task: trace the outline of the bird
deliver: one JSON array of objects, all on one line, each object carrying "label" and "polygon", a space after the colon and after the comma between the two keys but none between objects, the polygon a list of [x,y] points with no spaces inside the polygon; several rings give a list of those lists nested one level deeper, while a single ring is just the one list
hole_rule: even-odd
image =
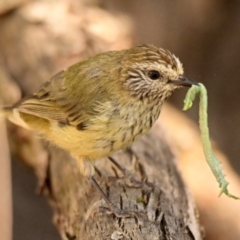
[{"label": "bird", "polygon": [[159,116],[163,104],[173,91],[183,86],[190,87],[198,82],[191,80],[183,75],[184,71],[182,64],[178,58],[169,51],[150,44],[145,44],[123,50],[105,52],[92,56],[73,65],[58,73],[31,95],[10,106],[0,109],[0,115],[5,117],[15,124],[35,132],[51,143],[67,151],[76,160],[80,173],[88,178],[99,191],[111,209],[116,212],[113,204],[100,187],[94,177],[94,160],[101,158],[108,157],[114,152],[128,147],[143,135],[149,131]]}]

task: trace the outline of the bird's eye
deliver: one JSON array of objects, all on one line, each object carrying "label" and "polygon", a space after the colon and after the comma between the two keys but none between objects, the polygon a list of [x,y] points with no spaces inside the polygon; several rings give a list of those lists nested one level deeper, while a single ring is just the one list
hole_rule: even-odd
[{"label": "bird's eye", "polygon": [[153,80],[156,80],[160,78],[160,73],[158,71],[154,70],[150,70],[148,73],[148,77]]}]

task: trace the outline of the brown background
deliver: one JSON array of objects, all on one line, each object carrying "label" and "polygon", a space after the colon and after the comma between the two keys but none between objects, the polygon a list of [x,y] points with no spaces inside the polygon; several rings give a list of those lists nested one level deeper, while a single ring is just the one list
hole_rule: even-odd
[{"label": "brown background", "polygon": [[[205,84],[208,90],[209,96],[209,117],[211,136],[225,152],[232,162],[235,168],[240,172],[239,155],[240,137],[240,132],[239,125],[240,121],[239,100],[240,85],[239,81],[240,69],[240,43],[240,2],[236,0],[203,0],[199,1],[191,0],[172,1],[166,0],[143,0],[139,1],[117,0],[102,0],[100,3],[102,7],[117,15],[128,14],[132,19],[135,31],[134,38],[134,44],[145,43],[152,43],[158,46],[168,49],[179,57],[183,64],[188,77]],[[32,172],[16,160],[12,165],[13,171],[14,226],[14,240],[29,239],[33,240],[52,239],[50,240],[59,239],[57,232],[51,223],[51,211],[44,198],[32,194],[35,190],[36,182]],[[181,109],[184,96],[186,91],[182,90],[175,93],[169,101],[175,104],[177,108]],[[195,105],[194,109],[186,113],[197,122],[197,108]],[[7,17],[12,12],[7,12],[2,17]],[[32,69],[32,71],[37,71],[37,69]],[[35,207],[37,202],[38,208]]]},{"label": "brown background", "polygon": [[[196,1],[192,0],[170,1],[152,1],[144,0],[138,1],[116,0],[117,1],[106,0],[104,5],[113,12],[124,12],[129,14],[133,18],[133,22],[135,26],[135,44],[144,43],[151,43],[168,49],[178,56],[182,62],[184,67],[186,76],[206,85],[209,96],[209,122],[212,137],[225,152],[229,157],[235,168],[240,172],[239,150],[240,148],[240,112],[239,108],[240,98],[240,14],[240,2],[236,0],[224,0],[220,1],[216,0],[206,0]],[[170,98],[170,102],[174,103],[178,108],[182,108],[182,102],[186,91],[178,91]],[[198,117],[196,108],[195,111],[187,112],[196,122]]]}]

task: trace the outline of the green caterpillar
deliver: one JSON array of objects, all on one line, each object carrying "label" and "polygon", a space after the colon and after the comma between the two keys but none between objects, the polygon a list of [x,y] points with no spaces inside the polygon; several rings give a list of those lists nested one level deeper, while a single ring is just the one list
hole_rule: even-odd
[{"label": "green caterpillar", "polygon": [[184,100],[184,105],[183,110],[187,110],[191,107],[194,100],[197,94],[199,94],[200,98],[199,109],[199,122],[201,134],[201,139],[205,156],[206,160],[212,171],[218,183],[221,190],[219,195],[220,197],[223,193],[227,195],[227,196],[235,199],[239,199],[239,198],[229,193],[228,189],[227,188],[229,183],[225,180],[225,177],[222,170],[222,167],[220,166],[220,162],[216,157],[212,149],[210,141],[208,124],[207,113],[207,91],[204,85],[200,83],[197,87],[197,85],[192,85],[192,86],[188,91]]}]

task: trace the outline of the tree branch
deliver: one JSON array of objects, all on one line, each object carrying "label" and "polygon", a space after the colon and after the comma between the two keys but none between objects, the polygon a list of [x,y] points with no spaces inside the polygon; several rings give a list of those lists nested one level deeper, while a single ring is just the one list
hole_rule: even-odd
[{"label": "tree branch", "polygon": [[128,150],[119,152],[113,156],[121,165],[126,167],[137,179],[147,183],[151,186],[148,193],[143,187],[133,188],[128,182],[129,179],[122,179],[122,173],[107,159],[101,159],[96,162],[96,177],[101,186],[115,204],[121,209],[128,211],[136,210],[139,211],[135,218],[130,218],[120,219],[99,210],[99,207],[108,207],[87,179],[81,176],[78,172],[77,166],[74,160],[69,157],[69,155],[58,149],[51,150],[51,158],[48,170],[48,175],[45,187],[52,206],[55,210],[55,222],[63,239],[156,239],[201,239],[195,206],[184,184],[175,164],[175,158],[166,142],[162,129],[158,123],[152,131],[137,142]]}]

